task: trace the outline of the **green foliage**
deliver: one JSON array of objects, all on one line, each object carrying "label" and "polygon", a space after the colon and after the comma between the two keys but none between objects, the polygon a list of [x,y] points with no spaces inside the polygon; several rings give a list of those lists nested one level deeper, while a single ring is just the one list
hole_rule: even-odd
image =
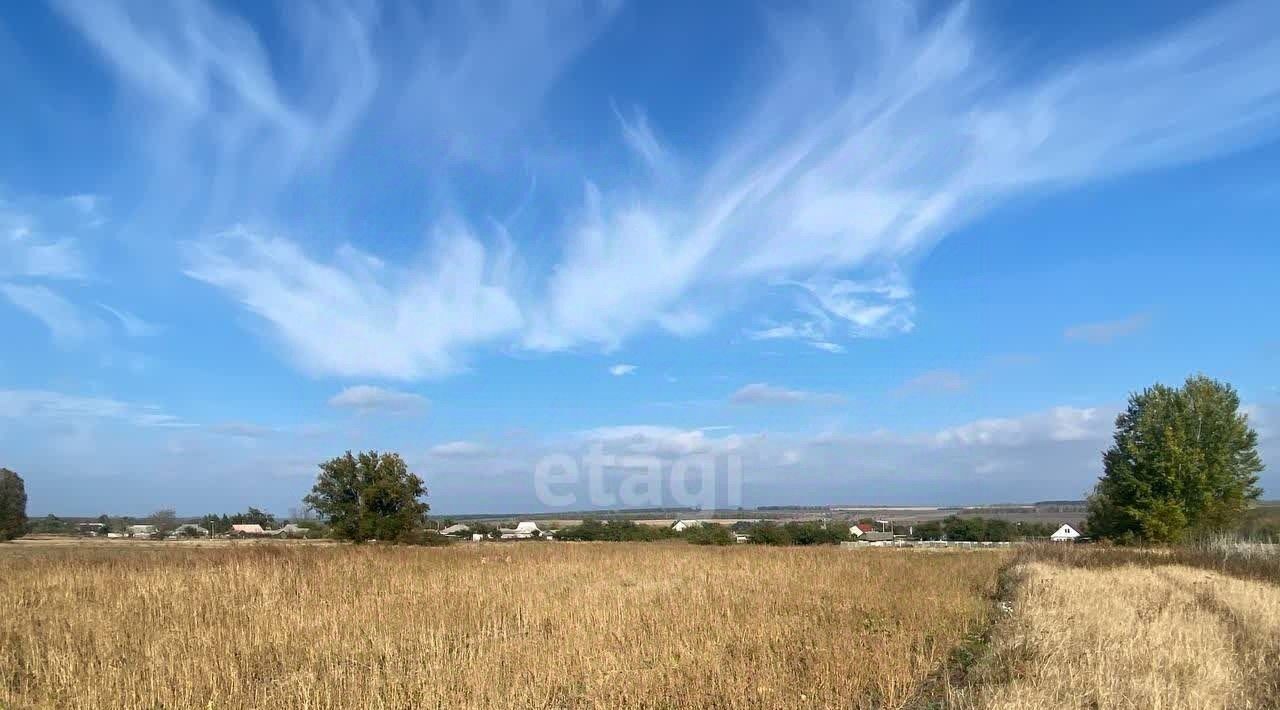
[{"label": "green foliage", "polygon": [[752,525],[745,532],[752,544],[779,546],[784,546],[793,544],[792,538],[786,528],[772,521],[763,521]]},{"label": "green foliage", "polygon": [[1016,522],[998,518],[970,517],[950,516],[941,521],[933,521],[914,526],[914,535],[922,540],[937,540],[985,542],[997,542],[1047,538],[1057,529],[1057,525],[1035,522]]},{"label": "green foliage", "polygon": [[0,542],[12,540],[25,534],[28,522],[26,513],[27,497],[23,480],[17,473],[6,468],[0,468]]},{"label": "green foliage", "polygon": [[34,534],[62,535],[76,533],[75,527],[69,523],[52,514],[49,514],[42,518],[31,520],[27,524],[27,532]]},{"label": "green foliage", "polygon": [[433,547],[440,547],[447,546],[454,543],[453,539],[447,536],[441,534],[435,530],[420,527],[401,536],[397,541],[406,544]]},{"label": "green foliage", "polygon": [[423,526],[429,506],[421,500],[427,494],[422,479],[410,472],[402,458],[396,453],[361,452],[357,457],[349,452],[320,465],[321,471],[311,493],[303,500],[329,523],[332,536],[359,542],[367,540],[400,541],[410,539]]},{"label": "green foliage", "polygon": [[258,509],[254,507],[250,507],[246,512],[232,515],[228,517],[228,524],[257,524],[267,529],[273,529],[279,527],[275,516],[274,515]]},{"label": "green foliage", "polygon": [[1239,396],[1229,385],[1200,375],[1189,377],[1180,389],[1157,384],[1131,396],[1126,410],[1117,417],[1113,445],[1104,454],[1104,473],[1090,498],[1087,530],[1091,536],[1120,540],[1166,543],[1233,529],[1260,494],[1257,475],[1264,467],[1256,449],[1258,437],[1239,408]]},{"label": "green foliage", "polygon": [[658,526],[642,525],[630,520],[613,520],[604,522],[593,519],[586,519],[579,525],[564,528],[556,532],[556,539],[566,541],[610,541],[614,542],[651,541],[674,538],[678,534],[666,528]]},{"label": "green foliage", "polygon": [[830,524],[818,521],[809,521],[805,522],[789,522],[785,526],[792,539],[794,545],[814,545],[835,544],[851,540],[847,525],[834,522]]},{"label": "green foliage", "polygon": [[798,545],[806,546],[811,545],[834,544],[852,539],[848,532],[848,525],[842,522],[829,524],[822,521],[793,521],[780,525],[772,521],[762,521],[751,526],[745,533],[753,544],[777,546]]},{"label": "green foliage", "polygon": [[691,544],[700,545],[732,545],[737,541],[734,534],[728,527],[715,523],[707,522],[702,524],[687,528],[682,534],[685,540]]}]

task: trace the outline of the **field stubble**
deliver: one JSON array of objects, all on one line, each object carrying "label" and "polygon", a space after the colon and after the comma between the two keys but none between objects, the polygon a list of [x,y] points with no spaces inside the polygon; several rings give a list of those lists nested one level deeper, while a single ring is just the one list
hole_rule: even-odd
[{"label": "field stubble", "polygon": [[1016,710],[1036,708],[1203,709],[1280,708],[1280,588],[1268,574],[1276,562],[1256,552],[1241,561],[1238,552],[1189,548],[1138,550],[1065,546],[1026,550],[1006,574],[1012,583],[1011,618],[1000,623],[986,655],[971,671],[967,685],[953,692],[950,707],[989,710]]},{"label": "field stubble", "polygon": [[998,570],[1007,557],[999,552],[920,553],[890,550],[699,548],[680,544],[530,544],[429,548],[264,545],[214,548],[0,547],[0,707],[142,707],[583,708],[901,707],[918,702],[962,640],[986,627]]}]

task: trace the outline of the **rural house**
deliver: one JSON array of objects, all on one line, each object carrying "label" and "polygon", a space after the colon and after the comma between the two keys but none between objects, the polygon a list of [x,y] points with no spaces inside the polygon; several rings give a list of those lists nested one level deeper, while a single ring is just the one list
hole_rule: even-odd
[{"label": "rural house", "polygon": [[856,538],[858,541],[867,542],[889,542],[894,540],[894,536],[892,532],[870,531],[864,533]]},{"label": "rural house", "polygon": [[860,539],[866,533],[875,532],[875,526],[870,523],[857,523],[849,527],[849,534],[856,539]]},{"label": "rural house", "polygon": [[695,520],[677,520],[671,525],[670,529],[676,532],[682,532],[692,527],[698,527],[702,525],[701,521]]},{"label": "rural house", "polygon": [[1055,542],[1073,542],[1082,535],[1068,524],[1063,524],[1057,531],[1050,536],[1050,539]]},{"label": "rural house", "polygon": [[99,522],[86,522],[77,524],[77,530],[80,534],[90,536],[98,536],[105,535],[107,531],[107,526]]},{"label": "rural house", "polygon": [[169,534],[169,538],[190,537],[209,537],[210,533],[208,529],[202,526],[192,523],[188,523],[179,526]]},{"label": "rural house", "polygon": [[504,528],[500,529],[500,535],[501,539],[529,539],[541,536],[542,532],[538,527],[536,523],[531,521],[522,521],[514,528]]},{"label": "rural house", "polygon": [[230,535],[234,537],[262,537],[278,535],[282,531],[265,529],[259,524],[233,524],[231,527]]},{"label": "rural house", "polygon": [[464,524],[453,524],[440,530],[440,534],[448,536],[460,536],[470,531],[470,527]]},{"label": "rural house", "polygon": [[157,526],[153,525],[140,524],[127,526],[125,530],[126,535],[131,538],[148,539],[157,534],[158,530]]}]

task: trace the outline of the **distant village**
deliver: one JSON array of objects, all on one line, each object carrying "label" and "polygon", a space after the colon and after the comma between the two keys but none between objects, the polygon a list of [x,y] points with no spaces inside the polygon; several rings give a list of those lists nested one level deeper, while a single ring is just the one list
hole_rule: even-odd
[{"label": "distant village", "polygon": [[[887,520],[866,520],[846,525],[836,520],[724,520],[688,518],[665,521],[581,521],[571,525],[525,520],[506,527],[482,522],[442,522],[434,532],[447,540],[472,542],[529,540],[558,541],[685,539],[706,544],[797,544],[836,543],[852,546],[1001,546],[1030,541],[1076,542],[1084,539],[1080,531],[1067,522],[1051,529],[1042,523],[1020,524],[994,519],[949,517],[940,521],[902,528]],[[204,521],[167,524],[160,522],[135,523],[113,526],[109,520],[61,523],[58,530],[42,530],[49,533],[70,532],[86,537],[138,540],[261,539],[321,539],[326,537],[324,526],[317,521],[286,522],[278,524],[228,522],[219,528],[218,518],[208,515]],[[1001,532],[985,531],[988,526],[998,528]]]}]

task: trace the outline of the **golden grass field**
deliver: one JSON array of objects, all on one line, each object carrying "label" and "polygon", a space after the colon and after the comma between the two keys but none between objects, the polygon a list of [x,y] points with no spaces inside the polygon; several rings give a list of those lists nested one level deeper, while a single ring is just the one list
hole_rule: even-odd
[{"label": "golden grass field", "polygon": [[549,543],[464,545],[447,548],[268,544],[189,547],[184,543],[144,545],[102,543],[65,546],[0,545],[0,706],[7,708],[762,708],[825,707],[896,708],[917,704],[936,689],[953,648],[986,627],[1003,553],[692,546],[683,544]]},{"label": "golden grass field", "polygon": [[[301,543],[39,542],[0,547],[0,708],[953,708],[967,710],[1157,708],[1280,708],[1280,592],[1269,556],[1235,565],[1232,576],[1191,564],[1214,566],[1207,558],[1171,550],[1023,548],[1022,552],[809,548],[699,547],[676,543],[522,543],[423,548]],[[993,604],[998,586],[1006,597],[1003,611]]]},{"label": "golden grass field", "polygon": [[[1015,584],[1012,618],[999,624],[990,650],[970,679],[970,686],[954,694],[949,704],[958,707],[1004,710],[1041,708],[1210,709],[1280,708],[1280,587],[1273,583],[1229,577],[1214,571],[1182,565],[1153,564],[1146,558],[1142,564],[1078,567],[1033,560],[1010,570]],[[1084,551],[1065,556],[1086,563],[1102,555]]]}]

